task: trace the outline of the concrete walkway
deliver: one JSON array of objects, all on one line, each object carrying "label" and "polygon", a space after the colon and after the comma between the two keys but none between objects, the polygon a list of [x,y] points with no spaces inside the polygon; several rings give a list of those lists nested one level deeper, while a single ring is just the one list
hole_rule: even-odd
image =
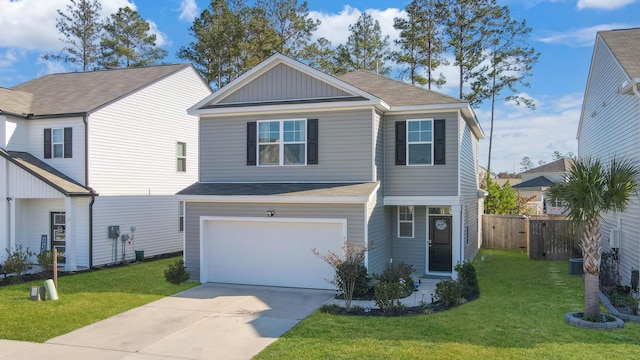
[{"label": "concrete walkway", "polygon": [[334,291],[220,284],[205,284],[131,310],[50,340],[43,344],[16,341],[0,340],[0,359],[38,359],[89,359],[93,360],[132,359],[250,359],[275,340],[334,296]]}]

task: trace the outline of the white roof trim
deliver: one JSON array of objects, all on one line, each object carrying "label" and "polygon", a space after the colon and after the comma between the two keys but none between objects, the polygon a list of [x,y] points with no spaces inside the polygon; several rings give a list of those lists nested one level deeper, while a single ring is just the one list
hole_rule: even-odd
[{"label": "white roof trim", "polygon": [[207,117],[226,115],[236,115],[258,113],[263,114],[267,112],[273,113],[278,112],[306,111],[311,110],[337,110],[365,108],[370,108],[373,106],[380,106],[382,102],[373,100],[365,100],[361,101],[331,102],[321,103],[312,103],[294,104],[264,105],[243,107],[230,107],[211,109],[197,109],[189,113],[192,115],[203,115]]},{"label": "white roof trim", "polygon": [[[373,100],[378,104],[381,100],[370,94],[356,87],[304,64],[279,53],[276,53],[237,78],[188,109],[187,112],[192,115],[203,114],[220,111],[217,109],[199,109],[208,104],[215,103],[217,99],[222,98],[232,93],[237,89],[247,84],[259,76],[281,63],[284,63],[312,77],[328,83],[337,88],[351,94],[361,96],[368,99]],[[199,110],[204,110],[204,112],[198,111]]]},{"label": "white roof trim", "polygon": [[383,202],[385,206],[403,206],[407,205],[430,206],[447,206],[462,205],[463,203],[462,198],[457,196],[385,196]]},{"label": "white roof trim", "polygon": [[295,196],[253,195],[177,195],[178,200],[189,202],[218,202],[241,203],[350,203],[365,204],[370,201],[372,195],[366,196]]},{"label": "white roof trim", "polygon": [[461,111],[469,125],[478,139],[484,139],[485,134],[480,124],[474,111],[468,103],[452,103],[450,104],[436,104],[422,105],[400,106],[391,106],[390,111],[386,115],[400,114],[422,113],[427,112],[434,112],[450,110],[457,110]]}]

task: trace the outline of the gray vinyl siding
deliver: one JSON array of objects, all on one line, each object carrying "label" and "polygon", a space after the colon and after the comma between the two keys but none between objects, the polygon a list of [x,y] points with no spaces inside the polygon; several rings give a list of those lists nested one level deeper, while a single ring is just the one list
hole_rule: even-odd
[{"label": "gray vinyl siding", "polygon": [[466,198],[463,207],[463,214],[465,217],[465,223],[462,230],[462,242],[464,249],[464,260],[472,261],[479,249],[478,238],[479,225],[478,218],[478,210],[479,202],[477,198]]},{"label": "gray vinyl siding", "polygon": [[414,206],[414,238],[398,238],[398,219],[398,206],[392,206],[392,232],[393,244],[392,257],[394,263],[402,262],[413,266],[415,276],[420,276],[426,273],[426,262],[427,220],[426,207],[422,206]]},{"label": "gray vinyl siding", "polygon": [[391,216],[392,212],[390,207],[383,206],[382,197],[382,191],[380,190],[368,204],[368,239],[369,243],[368,264],[368,270],[370,274],[375,273],[381,273],[385,267],[392,255],[391,226]]},{"label": "gray vinyl siding", "polygon": [[[364,204],[288,204],[278,203],[274,204],[268,203],[222,203],[186,202],[185,233],[185,263],[192,280],[200,281],[200,216],[255,217],[266,217],[266,209],[275,210],[278,218],[322,218],[347,219],[347,239],[351,242],[364,244],[365,214]],[[335,249],[337,253],[342,249]]]},{"label": "gray vinyl siding", "polygon": [[[619,94],[617,90],[628,77],[604,42],[598,37],[596,43],[586,90],[580,130],[578,134],[578,153],[580,158],[593,157],[606,161],[614,157],[628,157],[640,164],[640,144],[637,140],[640,136],[640,100],[633,95]],[[621,214],[608,213],[603,216],[601,236],[608,252],[609,230],[619,226],[621,243],[620,254],[620,272],[623,284],[628,285],[632,268],[640,269],[640,208],[640,199],[635,195],[626,212]]]},{"label": "gray vinyl siding", "polygon": [[[385,117],[384,133],[385,145],[385,196],[458,196],[458,117],[457,112],[449,112],[424,115],[417,114],[407,115],[394,115]],[[395,165],[395,122],[408,119],[446,119],[446,145],[446,165],[419,166]]]},{"label": "gray vinyl siding", "polygon": [[[374,147],[375,155],[375,161],[374,161],[376,173],[376,180],[383,181],[384,167],[384,126],[382,120],[383,116],[377,112],[375,113],[374,130],[374,139],[375,143]],[[384,183],[381,185],[384,186]]]},{"label": "gray vinyl siding", "polygon": [[349,94],[322,81],[308,75],[289,66],[283,64],[279,64],[258,77],[250,83],[242,87],[237,91],[222,99],[219,103],[238,103],[268,101],[333,97],[348,96]]},{"label": "gray vinyl siding", "polygon": [[[252,116],[242,116],[219,118],[200,118],[200,182],[285,182],[301,181],[311,182],[372,181],[372,113],[369,108],[360,110],[304,113],[296,114],[271,114],[260,117]],[[249,121],[277,119],[295,119],[297,118],[318,119],[319,143],[319,161],[318,165],[296,166],[246,166],[246,125]]]},{"label": "gray vinyl siding", "polygon": [[463,214],[465,222],[462,229],[462,243],[464,250],[464,259],[471,261],[478,251],[478,185],[478,140],[473,134],[462,117],[459,121],[461,130],[460,134],[461,138],[460,153],[460,179],[461,193],[463,200]]}]

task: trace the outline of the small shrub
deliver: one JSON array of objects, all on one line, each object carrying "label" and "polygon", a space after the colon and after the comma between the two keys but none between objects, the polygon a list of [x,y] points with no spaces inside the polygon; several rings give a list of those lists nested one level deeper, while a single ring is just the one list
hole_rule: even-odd
[{"label": "small shrub", "polygon": [[36,256],[37,258],[38,263],[41,267],[43,271],[52,271],[53,269],[53,254],[51,250],[44,250]]},{"label": "small shrub", "polygon": [[[356,270],[356,275],[354,284],[353,289],[353,297],[358,298],[362,297],[369,291],[371,278],[368,275],[367,267],[362,264],[358,264]],[[337,272],[340,274],[340,278],[346,278],[346,273],[351,270],[345,270],[344,267],[353,265],[349,262],[344,262],[338,266]]]},{"label": "small shrub", "polygon": [[402,262],[396,262],[398,263],[388,264],[382,274],[373,276],[379,282],[389,283],[393,282],[397,283],[401,282],[403,283],[404,291],[403,295],[409,291],[413,291],[414,287],[413,282],[411,275],[414,271],[412,265],[406,264]]},{"label": "small shrub", "polygon": [[436,286],[435,295],[438,301],[445,307],[449,307],[460,304],[462,296],[462,291],[461,286],[458,282],[451,280],[441,280]]},{"label": "small shrub", "polygon": [[455,269],[458,274],[458,281],[461,286],[461,291],[462,297],[468,299],[473,298],[479,294],[479,287],[477,279],[476,271],[473,265],[470,262],[466,261],[462,263],[455,266]]},{"label": "small shrub", "polygon": [[378,282],[374,288],[374,300],[376,305],[380,308],[383,313],[389,313],[394,310],[402,308],[403,306],[399,300],[405,294],[405,287],[400,281],[394,281],[392,282]]},{"label": "small shrub", "polygon": [[184,261],[180,258],[174,265],[170,265],[168,270],[165,270],[164,275],[165,273],[165,279],[169,282],[173,284],[179,284],[185,281],[189,280],[190,275],[186,270],[184,265]]},{"label": "small shrub", "polygon": [[23,251],[22,245],[18,245],[12,253],[9,249],[5,249],[9,255],[3,266],[3,271],[7,273],[15,273],[15,275],[11,280],[15,282],[20,282],[22,274],[26,271],[29,265],[29,261],[31,257],[36,255],[30,251],[28,247]]},{"label": "small shrub", "polygon": [[322,313],[335,314],[339,314],[342,310],[342,308],[336,304],[325,304],[320,307],[319,311]]}]

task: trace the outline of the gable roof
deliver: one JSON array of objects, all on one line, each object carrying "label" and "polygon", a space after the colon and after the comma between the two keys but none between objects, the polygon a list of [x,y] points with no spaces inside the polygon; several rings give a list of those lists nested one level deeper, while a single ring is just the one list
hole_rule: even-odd
[{"label": "gable roof", "polygon": [[544,176],[540,176],[529,180],[512,186],[512,188],[521,189],[525,188],[544,187],[550,187],[553,183],[554,182]]},{"label": "gable roof", "polygon": [[[134,68],[55,74],[46,75],[18,85],[12,88],[15,92],[14,96],[20,92],[31,94],[32,98],[28,113],[39,115],[71,114],[92,112],[130,94],[173,74],[191,66],[191,64],[176,64]],[[4,109],[5,105],[0,96],[0,110]],[[21,99],[22,104],[23,108],[25,100]]]},{"label": "gable roof", "polygon": [[618,62],[631,79],[640,78],[640,28],[634,28],[630,29],[623,29],[597,32],[598,34],[603,40],[611,51]]},{"label": "gable roof", "polygon": [[432,104],[467,104],[467,102],[459,99],[417,86],[366,70],[359,70],[337,76],[337,78],[353,85],[381,99],[391,106],[410,106]]},{"label": "gable roof", "polygon": [[34,156],[26,152],[6,151],[0,148],[0,155],[6,159],[29,173],[55,189],[66,196],[87,196],[98,195],[90,188],[82,185],[67,176],[61,172],[45,163]]},{"label": "gable roof", "polygon": [[536,167],[523,172],[521,174],[544,173],[562,173],[570,171],[573,165],[574,161],[572,158],[562,158],[553,162]]}]

